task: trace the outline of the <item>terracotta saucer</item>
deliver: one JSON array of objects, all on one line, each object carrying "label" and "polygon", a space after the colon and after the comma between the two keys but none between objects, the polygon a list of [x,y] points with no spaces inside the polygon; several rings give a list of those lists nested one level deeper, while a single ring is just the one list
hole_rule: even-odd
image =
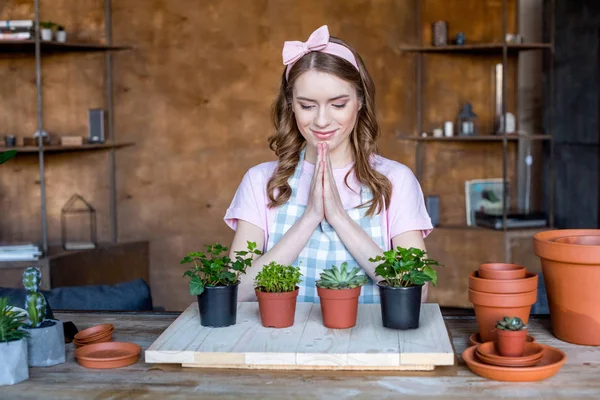
[{"label": "terracotta saucer", "polygon": [[462,353],[462,357],[466,364],[475,374],[491,379],[500,381],[521,382],[529,382],[542,380],[551,377],[557,373],[566,361],[567,357],[565,353],[559,349],[549,346],[541,345],[544,349],[542,359],[533,367],[520,367],[518,368],[489,365],[481,362],[475,357],[476,346],[472,346],[468,348]]},{"label": "terracotta saucer", "polygon": [[73,338],[80,341],[83,340],[94,339],[105,334],[110,331],[114,331],[114,326],[111,324],[102,324],[100,325],[94,326],[83,330],[77,333]]},{"label": "terracotta saucer", "polygon": [[111,342],[113,338],[112,339],[112,334],[109,335],[105,337],[89,342],[82,342],[75,340],[73,340],[73,342],[78,348],[84,346],[97,343]]},{"label": "terracotta saucer", "polygon": [[535,343],[525,343],[523,356],[519,357],[509,357],[500,355],[496,348],[496,343],[492,341],[477,345],[476,355],[481,356],[487,359],[494,360],[505,363],[514,363],[518,364],[541,359],[543,351],[542,345]]},{"label": "terracotta saucer", "polygon": [[85,367],[92,368],[117,368],[133,364],[138,360],[141,352],[141,347],[135,343],[123,342],[109,342],[105,343],[99,343],[87,345],[79,348],[75,351],[75,356],[79,364]]},{"label": "terracotta saucer", "polygon": [[92,336],[85,337],[81,339],[73,339],[75,340],[82,343],[89,343],[97,341],[103,339],[107,337],[111,337],[114,331],[115,330],[109,330],[100,334]]},{"label": "terracotta saucer", "polygon": [[[469,338],[469,342],[471,346],[476,346],[483,343],[481,340],[479,332],[477,332],[472,334]],[[536,342],[535,338],[529,335],[527,335],[526,340],[526,342],[532,343]]]}]

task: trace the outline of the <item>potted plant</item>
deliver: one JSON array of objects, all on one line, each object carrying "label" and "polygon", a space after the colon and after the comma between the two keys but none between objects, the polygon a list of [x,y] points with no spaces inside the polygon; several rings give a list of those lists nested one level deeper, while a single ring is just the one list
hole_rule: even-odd
[{"label": "potted plant", "polygon": [[39,286],[41,282],[41,273],[39,269],[35,267],[30,267],[25,270],[23,274],[23,283],[26,290],[26,298],[25,307],[28,317],[28,322],[24,328],[28,333],[27,346],[28,344],[28,361],[30,366],[36,366],[41,367],[57,365],[65,362],[65,353],[64,330],[63,324],[60,320],[48,319],[45,318],[47,310],[47,303],[43,294],[39,292]]},{"label": "potted plant", "polygon": [[272,261],[270,264],[264,266],[255,279],[255,291],[258,301],[262,325],[266,327],[281,328],[292,326],[294,321],[296,306],[296,302],[299,290],[298,285],[301,281],[301,273],[299,268],[289,265],[282,265]]},{"label": "potted plant", "polygon": [[62,42],[62,43],[66,42],[66,36],[67,38],[66,32],[63,26],[61,25],[57,25],[56,29],[55,36],[57,42]]},{"label": "potted plant", "polygon": [[316,281],[317,290],[320,300],[323,322],[324,326],[334,329],[344,329],[353,327],[356,323],[358,307],[358,299],[360,295],[362,287],[368,282],[368,276],[358,273],[362,270],[358,267],[354,267],[351,271],[348,271],[348,263],[344,261],[339,269],[335,264],[329,269],[323,270],[320,275],[320,279]]},{"label": "potted plant", "polygon": [[23,330],[25,317],[24,313],[16,311],[9,305],[7,297],[0,297],[0,385],[12,385],[28,379],[27,332]]},{"label": "potted plant", "polygon": [[384,252],[383,256],[379,255],[369,260],[373,262],[381,262],[375,269],[376,274],[384,279],[377,283],[380,290],[380,295],[382,318],[384,327],[395,329],[417,329],[419,323],[422,288],[425,283],[431,281],[433,285],[437,286],[437,273],[432,266],[441,266],[436,260],[425,258],[426,251],[412,247],[408,249],[398,246],[397,248]]},{"label": "potted plant", "polygon": [[12,158],[17,154],[17,151],[15,150],[9,150],[11,151],[1,152],[0,153],[0,165],[8,161]]},{"label": "potted plant", "polygon": [[519,357],[523,355],[527,335],[528,327],[519,317],[509,317],[505,316],[502,320],[497,321],[496,330],[497,328],[497,348],[500,355],[507,357]]},{"label": "potted plant", "polygon": [[53,36],[53,29],[56,25],[55,23],[48,21],[43,21],[45,22],[40,22],[40,26],[41,38],[44,41],[51,41]]},{"label": "potted plant", "polygon": [[253,256],[263,254],[256,247],[256,242],[248,242],[246,251],[235,251],[235,261],[227,256],[220,256],[229,249],[219,244],[206,245],[207,253],[201,252],[190,252],[180,263],[193,263],[193,266],[182,275],[191,278],[189,285],[191,295],[197,296],[201,326],[222,327],[236,324],[237,308],[237,296],[240,277],[252,263]]}]

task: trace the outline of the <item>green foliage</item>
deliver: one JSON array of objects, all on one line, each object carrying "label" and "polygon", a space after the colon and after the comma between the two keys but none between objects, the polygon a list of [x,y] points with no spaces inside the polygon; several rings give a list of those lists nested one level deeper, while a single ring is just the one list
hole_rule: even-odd
[{"label": "green foliage", "polygon": [[375,269],[376,274],[382,277],[387,284],[392,287],[400,287],[419,286],[430,280],[435,287],[437,284],[437,273],[432,266],[441,266],[436,260],[425,258],[426,252],[420,249],[411,247],[412,248],[406,249],[399,246],[395,249],[392,249],[383,253],[383,256],[379,255],[374,258],[370,258],[369,261],[374,262],[382,261]]},{"label": "green foliage", "polygon": [[17,151],[15,150],[11,150],[4,152],[0,152],[0,164],[2,164],[8,161],[12,158],[17,154]]},{"label": "green foliage", "polygon": [[206,253],[202,252],[192,252],[182,259],[180,264],[193,263],[193,267],[184,272],[184,276],[191,278],[189,285],[191,295],[199,295],[203,293],[205,286],[231,286],[238,283],[240,275],[246,273],[246,269],[251,266],[253,256],[263,254],[260,250],[256,249],[256,242],[247,242],[247,251],[235,251],[235,261],[226,255],[221,257],[221,253],[225,252],[229,249],[218,243],[211,245],[204,245],[207,249]]},{"label": "green foliage", "polygon": [[44,320],[46,313],[47,304],[44,295],[39,292],[39,286],[41,282],[41,273],[39,269],[35,267],[28,267],[23,274],[23,284],[27,292],[26,297],[25,308],[28,314],[31,328],[35,328],[40,326]]},{"label": "green foliage", "polygon": [[28,336],[28,332],[22,329],[26,325],[25,320],[25,315],[13,310],[12,306],[8,305],[8,297],[0,297],[0,342],[7,342],[20,340]]},{"label": "green foliage", "polygon": [[496,329],[508,331],[517,331],[524,330],[528,328],[527,324],[524,324],[522,320],[518,317],[510,317],[504,316],[502,320],[497,321]]},{"label": "green foliage", "polygon": [[40,23],[40,28],[43,29],[52,29],[56,27],[57,25],[56,23],[49,21],[43,21],[41,22]]},{"label": "green foliage", "polygon": [[358,267],[354,267],[351,271],[348,271],[348,262],[343,262],[340,269],[334,265],[329,269],[323,270],[320,275],[320,279],[316,281],[316,285],[322,288],[329,289],[350,289],[362,286],[368,282],[368,277],[358,273],[362,270]]},{"label": "green foliage", "polygon": [[291,265],[282,265],[273,261],[269,264],[264,266],[262,270],[258,274],[255,279],[255,287],[258,291],[265,292],[274,293],[291,292],[295,290],[297,285],[301,282],[301,277],[302,275],[299,268]]}]

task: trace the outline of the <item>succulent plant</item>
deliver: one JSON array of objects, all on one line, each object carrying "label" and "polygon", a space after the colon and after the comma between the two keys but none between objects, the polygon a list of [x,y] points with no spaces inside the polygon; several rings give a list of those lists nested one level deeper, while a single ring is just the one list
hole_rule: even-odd
[{"label": "succulent plant", "polygon": [[320,275],[320,279],[316,281],[316,286],[327,289],[351,289],[364,285],[368,282],[368,278],[365,274],[359,275],[361,270],[359,267],[355,267],[350,271],[348,271],[348,262],[343,262],[340,269],[334,265],[329,269],[323,270]]},{"label": "succulent plant", "polygon": [[26,324],[24,320],[25,318],[24,314],[14,310],[13,307],[8,304],[8,297],[0,297],[0,342],[7,342],[19,340],[29,336],[28,332],[22,329]]},{"label": "succulent plant", "polygon": [[39,269],[35,267],[28,267],[23,274],[23,284],[27,292],[26,297],[25,305],[29,318],[31,328],[35,328],[40,326],[44,320],[46,313],[47,304],[44,295],[39,290],[39,286],[41,282],[41,273]]},{"label": "succulent plant", "polygon": [[527,324],[524,324],[522,320],[518,317],[513,317],[511,318],[506,316],[501,320],[497,321],[496,329],[508,331],[515,331],[524,330],[528,328]]}]

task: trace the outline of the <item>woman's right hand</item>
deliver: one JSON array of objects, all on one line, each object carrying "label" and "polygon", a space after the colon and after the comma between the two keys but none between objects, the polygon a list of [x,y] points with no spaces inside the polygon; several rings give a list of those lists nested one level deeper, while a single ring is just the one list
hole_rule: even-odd
[{"label": "woman's right hand", "polygon": [[304,218],[308,218],[311,222],[317,225],[322,222],[325,216],[324,210],[323,187],[324,168],[323,165],[323,152],[322,143],[317,143],[317,160],[311,182],[309,195],[306,210],[303,216]]}]

